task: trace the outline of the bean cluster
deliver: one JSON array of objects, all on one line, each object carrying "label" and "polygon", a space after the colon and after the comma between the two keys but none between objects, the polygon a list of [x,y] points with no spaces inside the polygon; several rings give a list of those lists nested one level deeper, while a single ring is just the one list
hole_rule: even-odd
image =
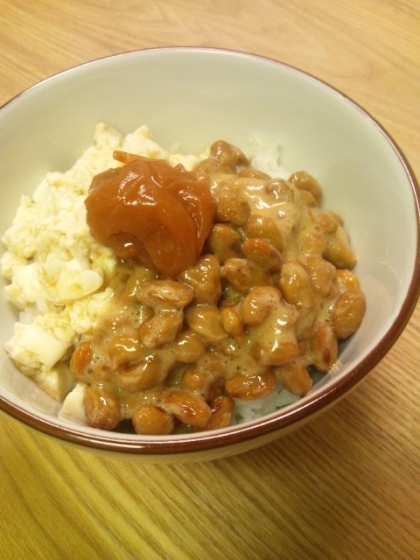
[{"label": "bean cluster", "polygon": [[246,157],[235,147],[221,141],[212,145],[210,157],[196,168],[197,175],[209,178],[217,212],[199,260],[174,278],[165,278],[152,267],[135,261],[121,261],[114,297],[108,313],[91,337],[78,345],[71,358],[70,367],[75,380],[86,385],[84,404],[89,425],[103,429],[114,429],[129,419],[137,433],[151,435],[222,428],[232,424],[236,399],[247,400],[263,398],[281,387],[296,395],[305,395],[312,387],[311,368],[327,373],[337,360],[339,340],[347,338],[358,329],[365,313],[365,297],[352,270],[356,262],[341,217],[320,207],[322,191],[316,180],[306,172],[297,172],[287,180],[274,179],[252,168]]}]

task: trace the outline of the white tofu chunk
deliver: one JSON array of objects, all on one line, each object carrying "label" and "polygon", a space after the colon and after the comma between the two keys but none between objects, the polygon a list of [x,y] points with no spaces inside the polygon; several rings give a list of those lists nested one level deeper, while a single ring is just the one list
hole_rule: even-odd
[{"label": "white tofu chunk", "polygon": [[59,340],[52,334],[46,331],[36,324],[32,324],[28,325],[24,325],[17,342],[19,347],[34,355],[35,359],[48,368],[52,368],[64,355],[68,349],[68,345],[64,342]]},{"label": "white tofu chunk", "polygon": [[68,421],[69,420],[73,422],[77,421],[87,425],[87,420],[83,401],[86,388],[86,384],[78,383],[70,393],[68,394],[63,403],[63,405],[58,415],[60,419]]}]

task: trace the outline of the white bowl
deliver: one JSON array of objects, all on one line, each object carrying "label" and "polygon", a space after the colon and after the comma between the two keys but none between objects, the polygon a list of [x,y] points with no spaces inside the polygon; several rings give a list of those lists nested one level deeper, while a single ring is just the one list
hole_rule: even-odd
[{"label": "white bowl", "polygon": [[[381,126],[361,108],[344,95],[313,77],[287,65],[252,55],[229,51],[195,48],[162,48],[126,53],[82,65],[52,77],[23,92],[0,109],[0,176],[1,194],[0,233],[9,227],[22,193],[31,195],[42,176],[49,170],[67,170],[91,142],[95,125],[101,121],[107,121],[126,133],[143,124],[149,125],[157,142],[168,148],[177,142],[185,152],[195,152],[222,138],[245,149],[250,138],[258,136],[264,141],[277,141],[282,147],[282,166],[291,171],[304,169],[316,176],[324,189],[324,206],[343,214],[358,261],[356,270],[367,299],[367,312],[361,328],[344,346],[333,375],[324,377],[309,395],[295,403],[256,421],[212,432],[154,438],[101,431],[71,424],[57,418],[59,406],[14,368],[3,349],[0,356],[0,408],[25,424],[65,442],[145,460],[213,459],[252,449],[293,430],[343,397],[361,381],[383,357],[399,336],[414,309],[420,290],[419,188],[411,169],[400,150]],[[1,294],[0,299],[0,345],[10,338],[17,315]]]}]

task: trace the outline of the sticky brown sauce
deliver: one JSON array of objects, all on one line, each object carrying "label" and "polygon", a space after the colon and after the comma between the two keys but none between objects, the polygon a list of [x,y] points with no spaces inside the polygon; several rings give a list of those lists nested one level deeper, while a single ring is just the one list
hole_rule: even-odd
[{"label": "sticky brown sauce", "polygon": [[113,249],[119,258],[119,271],[114,280],[114,294],[107,314],[91,337],[74,350],[70,365],[74,380],[86,384],[85,407],[89,424],[104,429],[115,429],[128,419],[138,433],[159,434],[220,428],[229,425],[234,417],[235,399],[250,400],[264,397],[281,386],[297,395],[304,395],[312,388],[311,367],[326,373],[337,359],[339,339],[349,336],[360,326],[366,304],[356,276],[350,270],[356,263],[341,217],[320,207],[322,189],[313,177],[300,171],[286,180],[273,178],[252,168],[244,153],[222,140],[212,145],[209,158],[188,173],[180,164],[173,169],[166,162],[118,152],[114,155],[123,165],[95,176],[86,203],[88,224],[96,240]]}]

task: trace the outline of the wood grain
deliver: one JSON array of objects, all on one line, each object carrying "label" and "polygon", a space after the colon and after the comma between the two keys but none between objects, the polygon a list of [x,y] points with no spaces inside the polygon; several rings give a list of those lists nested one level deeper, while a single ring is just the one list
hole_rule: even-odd
[{"label": "wood grain", "polygon": [[[264,448],[235,457],[204,464],[148,465],[101,456],[61,444],[25,428],[4,414],[0,415],[0,557],[6,559],[97,559],[293,559],[370,559],[405,560],[418,557],[420,548],[420,422],[419,341],[420,311],[418,306],[404,333],[380,365],[348,398],[301,430]],[[50,0],[0,0],[0,104],[34,83],[64,69],[92,59],[134,49],[173,45],[192,45],[231,48],[275,58],[309,72],[340,89],[369,111],[390,133],[406,155],[416,174],[420,178],[420,6],[417,0],[321,0],[317,2],[272,0],[210,0],[191,2],[179,0],[92,0],[61,2]]]}]

